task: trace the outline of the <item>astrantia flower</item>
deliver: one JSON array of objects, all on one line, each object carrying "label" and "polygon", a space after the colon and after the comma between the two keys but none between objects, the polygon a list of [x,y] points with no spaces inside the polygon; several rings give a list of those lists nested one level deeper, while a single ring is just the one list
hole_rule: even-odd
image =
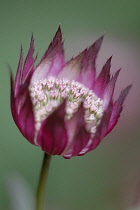
[{"label": "astrantia flower", "polygon": [[115,126],[122,110],[122,106],[131,86],[129,86],[122,91],[118,99],[114,103],[112,98],[116,81],[120,71],[119,69],[115,74],[116,75],[110,77],[111,56],[107,61],[103,67],[101,72],[97,78],[96,73],[96,69],[95,65],[97,56],[103,39],[103,37],[99,38],[93,45],[86,49],[76,57],[67,62],[64,61],[64,54],[61,30],[60,26],[52,42],[39,63],[36,67],[34,67],[35,59],[33,56],[34,50],[34,41],[32,36],[28,53],[24,62],[23,61],[23,54],[21,49],[20,57],[16,77],[14,83],[11,75],[11,109],[14,120],[19,129],[25,138],[32,144],[41,147],[47,154],[54,155],[61,155],[66,158],[69,158],[73,156],[82,155],[96,148],[101,141]]}]

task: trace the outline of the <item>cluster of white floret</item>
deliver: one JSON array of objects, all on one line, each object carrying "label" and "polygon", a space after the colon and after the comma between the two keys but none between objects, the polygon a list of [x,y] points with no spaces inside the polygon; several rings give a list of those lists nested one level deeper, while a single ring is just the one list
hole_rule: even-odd
[{"label": "cluster of white floret", "polygon": [[34,85],[30,86],[29,88],[30,94],[34,109],[35,120],[36,124],[36,131],[38,131],[41,125],[41,122],[48,116],[57,108],[59,107],[62,102],[66,99],[65,120],[69,120],[74,114],[78,109],[80,105],[83,101],[83,105],[85,114],[84,114],[86,129],[91,133],[91,137],[93,137],[100,122],[102,118],[103,114],[103,110],[102,105],[103,101],[95,95],[93,91],[88,89],[87,87],[82,84],[78,82],[73,80],[71,81],[67,79],[63,78],[64,79],[60,79],[53,77],[48,77],[50,78],[40,80],[35,82]]}]

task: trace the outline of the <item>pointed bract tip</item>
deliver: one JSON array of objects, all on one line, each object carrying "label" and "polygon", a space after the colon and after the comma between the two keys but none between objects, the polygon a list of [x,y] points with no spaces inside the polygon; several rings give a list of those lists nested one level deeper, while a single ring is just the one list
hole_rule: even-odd
[{"label": "pointed bract tip", "polygon": [[62,43],[62,34],[60,26],[59,26],[54,36],[50,45],[48,49],[56,44],[61,43]]},{"label": "pointed bract tip", "polygon": [[113,55],[109,57],[107,61],[111,62],[113,57]]},{"label": "pointed bract tip", "polygon": [[129,92],[132,87],[132,84],[128,86],[122,91],[118,100],[119,100],[121,104],[122,104]]},{"label": "pointed bract tip", "polygon": [[60,25],[59,25],[55,35],[55,39],[56,37],[62,40],[62,33]]},{"label": "pointed bract tip", "polygon": [[99,39],[103,40],[105,35],[103,34]]},{"label": "pointed bract tip", "polygon": [[134,84],[130,84],[130,85],[126,87],[127,91],[129,92],[133,85]]},{"label": "pointed bract tip", "polygon": [[94,59],[96,59],[98,53],[102,44],[103,40],[103,36],[102,36],[98,39],[87,49],[90,54],[94,56]]},{"label": "pointed bract tip", "polygon": [[88,49],[93,48],[97,47],[95,48],[99,50],[103,41],[104,36],[103,35],[95,41]]},{"label": "pointed bract tip", "polygon": [[114,74],[118,76],[121,70],[121,67],[120,69],[116,71],[117,72]]},{"label": "pointed bract tip", "polygon": [[31,36],[31,43],[34,43],[34,36],[32,31]]},{"label": "pointed bract tip", "polygon": [[69,64],[70,64],[74,62],[75,63],[79,63],[79,65],[81,61],[84,60],[84,56],[87,50],[86,48],[85,50],[84,50],[80,53],[74,57],[73,57],[66,63]]},{"label": "pointed bract tip", "polygon": [[105,64],[104,63],[104,67],[106,67],[111,66],[112,56],[110,56],[107,60]]},{"label": "pointed bract tip", "polygon": [[66,98],[59,106],[52,114],[53,117],[54,115],[55,117],[56,113],[60,115],[61,115],[62,118],[65,114],[66,100]]},{"label": "pointed bract tip", "polygon": [[60,23],[59,22],[58,30],[56,30],[62,32],[61,29]]},{"label": "pointed bract tip", "polygon": [[128,94],[133,85],[134,84],[130,84],[130,85],[125,88],[125,89],[127,93]]},{"label": "pointed bract tip", "polygon": [[111,81],[113,82],[114,86],[116,82],[118,77],[121,70],[121,68],[114,73],[116,74],[112,76]]},{"label": "pointed bract tip", "polygon": [[101,36],[101,37],[97,39],[95,43],[99,43],[101,45],[103,41],[104,37],[104,35]]},{"label": "pointed bract tip", "polygon": [[20,54],[24,53],[23,52],[23,48],[21,43],[20,50]]},{"label": "pointed bract tip", "polygon": [[121,67],[120,69],[116,71],[114,75],[113,75],[111,79],[113,80],[117,80],[119,74],[121,70]]},{"label": "pointed bract tip", "polygon": [[128,86],[124,89],[123,93],[124,91],[125,98],[127,96],[129,92],[132,87],[132,84]]},{"label": "pointed bract tip", "polygon": [[80,113],[81,117],[85,118],[84,117],[84,114],[85,112],[83,104],[83,101],[82,101],[77,111],[77,113]]}]

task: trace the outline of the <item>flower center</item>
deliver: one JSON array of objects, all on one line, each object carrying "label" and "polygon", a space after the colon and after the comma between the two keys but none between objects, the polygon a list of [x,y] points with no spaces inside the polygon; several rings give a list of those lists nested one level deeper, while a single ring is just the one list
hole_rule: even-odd
[{"label": "flower center", "polygon": [[47,117],[62,103],[65,98],[67,100],[66,101],[65,119],[68,120],[72,117],[77,110],[81,103],[83,101],[85,123],[87,131],[91,133],[91,137],[93,138],[96,131],[97,127],[99,124],[103,115],[103,110],[102,105],[103,101],[95,95],[93,91],[88,89],[87,87],[82,84],[78,82],[73,80],[71,81],[67,79],[63,78],[64,79],[58,79],[54,77],[48,77],[50,78],[40,80],[34,83],[34,85],[29,87],[30,94],[34,109],[35,123],[36,132],[38,132],[40,128],[41,124],[42,121]]}]

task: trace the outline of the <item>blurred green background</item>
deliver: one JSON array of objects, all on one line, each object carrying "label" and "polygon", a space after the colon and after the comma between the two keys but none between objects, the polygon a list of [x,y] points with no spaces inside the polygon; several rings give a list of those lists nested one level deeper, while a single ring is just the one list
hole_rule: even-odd
[{"label": "blurred green background", "polygon": [[115,128],[103,141],[97,149],[82,157],[77,157],[67,160],[57,156],[53,157],[51,164],[46,195],[48,210],[123,210],[132,205],[135,200],[140,180],[140,137],[139,133],[140,117],[139,109],[140,105],[139,93],[140,87],[140,56],[140,1],[136,0],[120,0],[116,1],[106,0],[86,0],[73,0],[69,1],[63,0],[14,0],[10,1],[4,0],[0,0],[0,70],[1,74],[0,79],[0,179],[0,210],[10,210],[8,188],[8,182],[10,175],[15,172],[21,175],[27,182],[35,193],[43,155],[41,149],[31,145],[24,139],[15,125],[11,116],[9,105],[9,74],[7,64],[10,64],[15,76],[19,55],[20,46],[22,43],[25,56],[29,46],[32,31],[35,38],[36,52],[39,52],[39,58],[46,49],[53,37],[60,23],[65,43],[66,58],[69,58],[94,42],[100,35],[105,34],[104,43],[101,50],[97,64],[99,70],[109,56],[114,54],[112,72],[122,67],[122,71],[120,76],[115,94],[117,97],[119,91],[128,84],[133,83],[133,88],[125,102],[125,106],[119,122]]}]

